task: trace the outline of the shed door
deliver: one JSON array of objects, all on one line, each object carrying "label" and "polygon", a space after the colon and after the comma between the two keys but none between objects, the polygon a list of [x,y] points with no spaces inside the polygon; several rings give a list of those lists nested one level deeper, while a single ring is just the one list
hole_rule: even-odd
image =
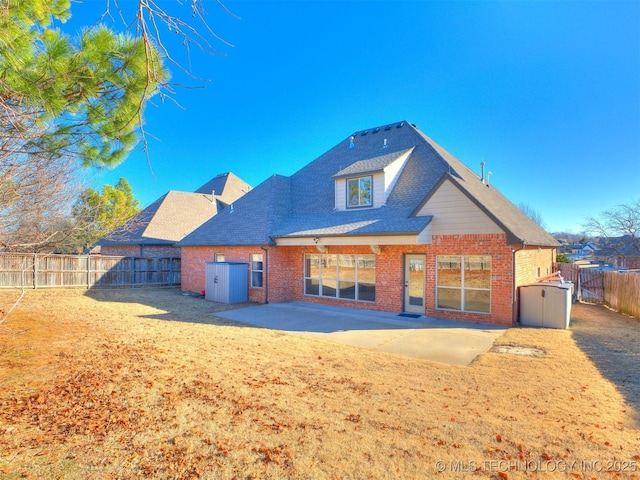
[{"label": "shed door", "polygon": [[413,313],[425,315],[425,255],[415,255],[405,255],[404,276],[405,276],[404,297],[404,312]]}]

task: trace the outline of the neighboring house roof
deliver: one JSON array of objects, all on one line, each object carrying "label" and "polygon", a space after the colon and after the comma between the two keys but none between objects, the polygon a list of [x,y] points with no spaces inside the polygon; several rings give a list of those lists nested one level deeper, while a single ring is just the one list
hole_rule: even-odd
[{"label": "neighboring house roof", "polygon": [[251,186],[231,172],[218,175],[196,190],[195,193],[210,194],[208,195],[214,194],[217,200],[227,205],[233,202],[246,193],[251,190]]},{"label": "neighboring house roof", "polygon": [[217,176],[198,189],[195,193],[171,190],[106,237],[100,240],[96,245],[173,245],[211,218],[250,189],[249,185],[230,172]]},{"label": "neighboring house roof", "polygon": [[598,250],[594,252],[595,255],[601,257],[612,257],[616,256],[629,257],[640,257],[640,249],[636,245],[629,243],[616,246],[611,246]]},{"label": "neighboring house roof", "polygon": [[[509,243],[556,246],[558,242],[496,190],[480,181],[480,177],[408,122],[401,122],[353,134],[289,177],[273,176],[236,201],[233,209],[225,209],[181,241],[178,245],[255,245],[274,244],[278,239],[323,236],[345,237],[419,234],[427,228],[432,220],[431,215],[419,216],[418,211],[445,180],[449,180],[507,234]],[[346,176],[378,172],[405,154],[409,154],[383,206],[376,208],[364,208],[336,211],[335,181]]]}]

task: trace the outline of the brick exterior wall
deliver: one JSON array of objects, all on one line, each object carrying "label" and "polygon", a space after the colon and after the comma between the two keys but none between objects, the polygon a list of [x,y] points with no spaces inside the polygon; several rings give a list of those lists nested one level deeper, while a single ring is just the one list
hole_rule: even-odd
[{"label": "brick exterior wall", "polygon": [[140,247],[137,245],[106,245],[101,247],[100,251],[102,255],[136,257],[140,257]]},{"label": "brick exterior wall", "polygon": [[[484,234],[480,235],[462,235],[434,236],[431,245],[381,246],[380,254],[376,256],[376,302],[372,303],[304,296],[304,253],[319,253],[315,247],[268,247],[267,255],[259,246],[209,247],[182,247],[182,290],[198,292],[205,288],[205,263],[214,260],[215,253],[225,253],[225,261],[250,263],[250,254],[262,254],[268,258],[268,302],[299,301],[382,311],[402,312],[404,303],[404,254],[425,254],[426,267],[425,315],[433,317],[508,325],[512,325],[514,304],[512,295],[514,280],[513,251],[515,247],[506,243],[506,236],[502,234]],[[491,314],[450,311],[436,309],[436,259],[437,255],[492,255],[491,284]],[[530,283],[538,279],[538,267],[541,277],[550,273],[555,256],[555,248],[528,247],[516,253],[516,285]],[[326,249],[328,254],[372,254],[369,246],[330,246]],[[267,289],[263,288],[249,288],[249,301],[264,303]]]},{"label": "brick exterior wall", "polygon": [[138,245],[106,245],[101,247],[101,255],[125,256],[132,257],[157,258],[166,257],[181,258],[181,248],[168,245],[146,245],[142,246]]},{"label": "brick exterior wall", "polygon": [[[240,262],[250,264],[250,254],[266,254],[259,246],[236,246],[214,247],[207,246],[205,247],[182,247],[181,273],[182,291],[199,292],[205,289],[205,280],[206,262],[213,262],[215,258],[215,253],[224,253],[226,262]],[[250,302],[265,303],[265,288],[249,288],[251,279],[249,274],[248,283],[249,293],[248,297]],[[274,285],[269,285],[269,301],[272,301],[271,296],[271,290],[276,289]],[[270,265],[275,264],[274,255],[270,255],[269,260]],[[279,301],[285,301],[286,299],[276,300]],[[270,254],[274,251],[271,248]]]},{"label": "brick exterior wall", "polygon": [[[516,287],[535,282],[540,278],[553,273],[553,263],[556,257],[556,248],[550,247],[538,247],[530,246],[523,249],[517,250],[515,254],[516,258]],[[515,312],[519,312],[519,288],[513,301]]]}]

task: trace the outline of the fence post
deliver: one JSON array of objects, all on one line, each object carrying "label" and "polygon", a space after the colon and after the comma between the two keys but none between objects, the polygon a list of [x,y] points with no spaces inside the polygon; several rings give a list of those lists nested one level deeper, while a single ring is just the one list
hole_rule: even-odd
[{"label": "fence post", "polygon": [[173,286],[173,258],[169,258],[169,279],[168,277],[169,282],[169,286]]},{"label": "fence post", "polygon": [[135,286],[135,257],[129,257],[131,260],[131,287],[134,288]]},{"label": "fence post", "polygon": [[86,277],[87,289],[91,288],[90,287],[90,259],[91,259],[90,255],[87,255],[86,260]]},{"label": "fence post", "polygon": [[33,288],[36,289],[37,289],[37,254],[34,253],[33,259],[34,257],[33,264]]}]

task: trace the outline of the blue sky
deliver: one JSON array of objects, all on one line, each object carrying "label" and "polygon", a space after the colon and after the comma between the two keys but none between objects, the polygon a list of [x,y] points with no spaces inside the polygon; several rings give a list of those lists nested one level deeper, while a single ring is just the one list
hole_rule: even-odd
[{"label": "blue sky", "polygon": [[[94,175],[94,188],[126,176],[143,206],[171,190],[193,191],[216,174],[231,171],[255,187],[272,174],[290,175],[354,132],[402,120],[409,121],[478,173],[483,160],[492,173],[491,182],[516,205],[522,201],[540,212],[549,231],[580,232],[585,217],[640,197],[640,1],[395,2],[289,1],[225,1],[225,5],[241,19],[233,18],[211,0],[207,1],[207,21],[231,46],[212,41],[224,55],[209,55],[194,49],[189,57],[193,73],[207,81],[194,80],[173,67],[174,101],[155,99],[145,112],[151,170],[147,158],[139,149],[117,168]],[[69,31],[93,21],[103,10],[107,0],[87,0],[72,6],[73,20],[64,28]],[[189,62],[180,40],[169,32],[163,37],[173,56],[186,66]],[[125,9],[134,5],[133,0],[119,0]],[[176,0],[157,3],[175,9]],[[180,11],[188,13],[189,1]]]}]

